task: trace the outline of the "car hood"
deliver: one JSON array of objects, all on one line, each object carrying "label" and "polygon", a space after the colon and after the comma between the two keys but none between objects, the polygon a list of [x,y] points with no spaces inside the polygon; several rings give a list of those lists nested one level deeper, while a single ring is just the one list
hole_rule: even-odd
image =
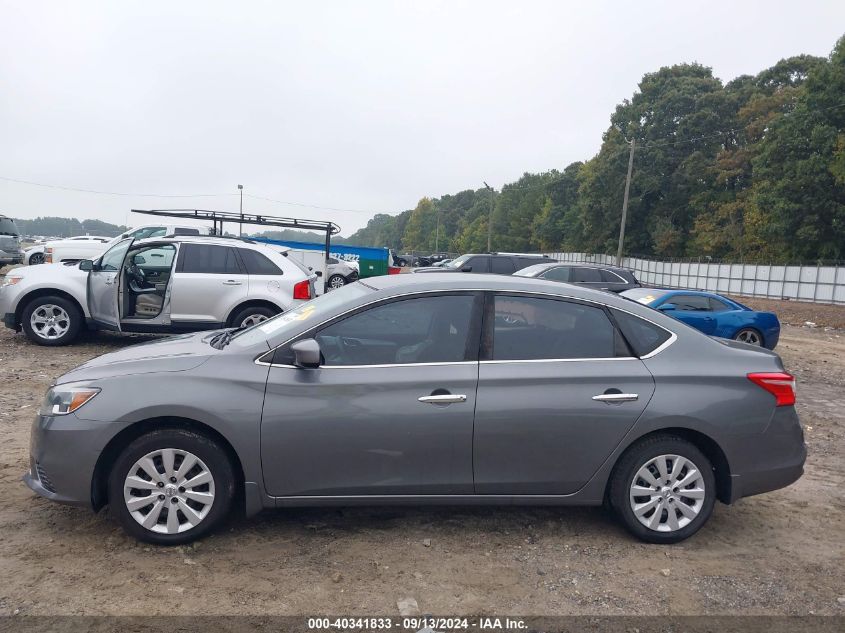
[{"label": "car hood", "polygon": [[78,381],[157,372],[179,372],[196,368],[208,360],[211,356],[223,352],[212,347],[206,341],[217,332],[204,331],[196,333],[175,336],[134,345],[95,358],[75,368],[58,379],[57,384]]},{"label": "car hood", "polygon": [[58,278],[66,278],[76,276],[86,278],[88,273],[79,269],[77,264],[69,265],[61,263],[51,263],[34,266],[30,266],[15,268],[7,274],[10,276],[20,277],[28,281],[54,281]]}]

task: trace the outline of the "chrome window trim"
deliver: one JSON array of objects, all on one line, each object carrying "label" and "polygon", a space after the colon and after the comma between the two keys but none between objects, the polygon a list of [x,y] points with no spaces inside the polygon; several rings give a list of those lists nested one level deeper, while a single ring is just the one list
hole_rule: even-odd
[{"label": "chrome window trim", "polygon": [[382,297],[354,307],[335,315],[288,339],[267,351],[262,353],[254,360],[254,364],[270,367],[281,367],[303,369],[294,365],[276,364],[260,360],[267,356],[271,357],[277,350],[302,335],[315,330],[332,321],[351,313],[381,302],[402,298],[429,295],[439,295],[446,293],[487,292],[525,295],[577,301],[617,310],[643,320],[670,333],[670,337],[652,352],[640,357],[612,357],[577,359],[540,359],[520,361],[465,361],[434,363],[421,363],[333,366],[321,366],[319,369],[379,367],[391,367],[464,364],[509,362],[543,362],[611,360],[646,359],[652,358],[672,345],[677,339],[677,335],[667,328],[646,318],[627,310],[591,299],[539,291],[480,288],[452,288],[448,289],[422,290]]},{"label": "chrome window trim", "polygon": [[543,359],[519,359],[497,360],[490,360],[478,361],[482,364],[498,364],[521,363],[547,363],[570,362],[575,362],[598,361],[602,362],[613,361],[623,361],[640,360],[636,357],[580,357],[578,358],[565,358]]},{"label": "chrome window trim", "polygon": [[[360,365],[322,365],[318,368],[313,369],[351,369],[374,368],[394,368],[411,367],[434,366],[471,365],[477,365],[480,361],[447,361],[445,362],[402,363],[386,364]],[[256,360],[256,364],[265,366],[290,368],[299,369],[305,369],[305,368],[293,365],[285,364],[274,364]]]}]

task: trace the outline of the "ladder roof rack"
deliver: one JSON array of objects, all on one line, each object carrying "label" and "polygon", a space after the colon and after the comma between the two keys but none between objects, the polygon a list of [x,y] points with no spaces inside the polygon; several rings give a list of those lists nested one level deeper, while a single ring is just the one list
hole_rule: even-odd
[{"label": "ladder roof rack", "polygon": [[230,212],[193,209],[167,209],[151,210],[131,209],[132,212],[149,215],[187,219],[211,221],[215,224],[215,232],[219,221],[222,234],[222,222],[231,222],[235,223],[319,231],[334,235],[340,232],[340,226],[333,222],[273,216],[264,214]]}]

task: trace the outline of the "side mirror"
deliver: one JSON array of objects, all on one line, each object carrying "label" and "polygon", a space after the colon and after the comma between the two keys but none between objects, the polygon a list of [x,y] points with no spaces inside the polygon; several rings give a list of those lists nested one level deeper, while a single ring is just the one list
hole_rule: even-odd
[{"label": "side mirror", "polygon": [[472,266],[465,266],[461,268],[462,273],[463,272],[471,272],[472,270]]},{"label": "side mirror", "polygon": [[657,307],[657,310],[662,311],[671,311],[676,309],[677,308],[676,304],[670,303],[664,303]]},{"label": "side mirror", "polygon": [[319,344],[315,339],[303,339],[291,345],[291,350],[294,354],[295,358],[295,363],[298,367],[307,368],[318,368],[321,363],[321,352]]},{"label": "side mirror", "polygon": [[78,266],[80,270],[85,271],[91,271],[94,269],[93,260],[81,260]]},{"label": "side mirror", "polygon": [[323,272],[318,270],[318,271],[315,272],[315,274],[318,278],[323,276]]}]

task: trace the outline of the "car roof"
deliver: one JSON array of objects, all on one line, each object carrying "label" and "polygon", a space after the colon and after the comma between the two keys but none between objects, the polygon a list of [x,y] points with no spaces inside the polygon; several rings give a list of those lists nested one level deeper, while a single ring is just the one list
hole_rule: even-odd
[{"label": "car roof", "polygon": [[[164,242],[197,243],[215,245],[232,246],[263,249],[268,247],[266,244],[255,242],[245,238],[221,236],[201,235],[182,235],[178,234],[165,236],[144,238],[140,240],[136,240],[135,244],[159,243]],[[275,249],[269,249],[279,254],[279,251]]]},{"label": "car roof", "polygon": [[542,279],[507,275],[468,273],[457,275],[445,272],[432,272],[424,274],[401,274],[370,277],[358,282],[376,291],[381,291],[388,295],[401,294],[402,291],[417,292],[444,290],[519,291],[540,293],[590,301],[627,309],[631,302],[612,293],[596,290],[578,285]]}]

